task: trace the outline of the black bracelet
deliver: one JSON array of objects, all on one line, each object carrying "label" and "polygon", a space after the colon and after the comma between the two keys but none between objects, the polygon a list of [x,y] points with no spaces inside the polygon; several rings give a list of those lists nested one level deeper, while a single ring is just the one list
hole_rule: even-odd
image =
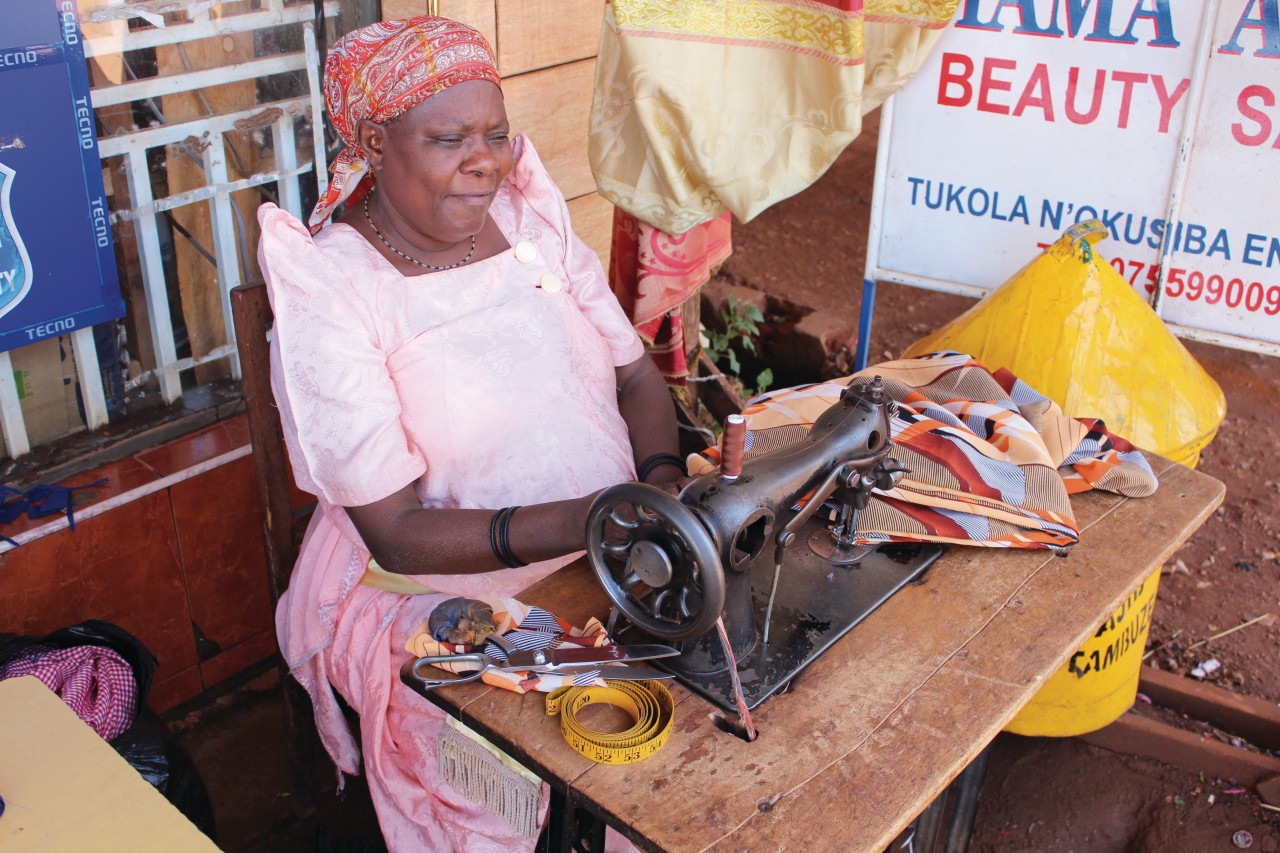
[{"label": "black bracelet", "polygon": [[669,453],[654,453],[641,462],[637,469],[636,479],[641,482],[645,482],[649,474],[657,468],[666,465],[671,465],[680,469],[682,475],[687,475],[685,460],[677,454]]},{"label": "black bracelet", "polygon": [[500,562],[504,562],[503,558],[498,546],[497,531],[500,519],[506,511],[504,507],[504,509],[497,510],[491,518],[489,530],[489,538],[491,550],[494,555]]},{"label": "black bracelet", "polygon": [[513,554],[509,542],[509,528],[510,520],[519,506],[513,506],[502,509],[496,517],[496,525],[491,522],[491,540],[493,536],[492,528],[496,527],[496,542],[495,553],[500,561],[509,568],[519,568],[528,564]]}]

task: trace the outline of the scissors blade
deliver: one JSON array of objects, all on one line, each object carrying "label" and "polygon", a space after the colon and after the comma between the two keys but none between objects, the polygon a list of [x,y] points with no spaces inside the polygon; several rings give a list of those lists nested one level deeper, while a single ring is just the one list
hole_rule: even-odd
[{"label": "scissors blade", "polygon": [[639,680],[663,680],[675,678],[672,674],[644,667],[615,665],[599,666],[600,677],[609,680],[620,680],[624,681]]},{"label": "scissors blade", "polygon": [[504,668],[533,668],[563,665],[579,666],[588,664],[645,660],[676,656],[681,653],[672,647],[660,645],[613,645],[594,648],[566,647],[541,650],[525,650],[511,653]]}]

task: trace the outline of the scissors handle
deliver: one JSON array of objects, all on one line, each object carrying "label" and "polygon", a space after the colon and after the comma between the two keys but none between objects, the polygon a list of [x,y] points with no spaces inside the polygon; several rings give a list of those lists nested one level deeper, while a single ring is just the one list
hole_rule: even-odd
[{"label": "scissors handle", "polygon": [[[480,678],[485,670],[495,665],[494,661],[483,654],[473,653],[449,655],[420,657],[410,662],[405,668],[406,674],[413,679],[416,686],[426,690],[474,681]],[[474,671],[456,673],[435,665],[446,664],[467,664],[474,665]],[[445,673],[444,678],[440,675],[424,674],[422,669],[432,665],[437,673]]]}]

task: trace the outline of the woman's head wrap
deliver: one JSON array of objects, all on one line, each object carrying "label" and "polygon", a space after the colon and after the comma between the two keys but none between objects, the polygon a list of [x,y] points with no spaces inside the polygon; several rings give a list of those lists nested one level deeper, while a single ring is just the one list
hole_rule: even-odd
[{"label": "woman's head wrap", "polygon": [[327,190],[320,198],[309,220],[313,233],[325,224],[342,201],[356,202],[372,189],[374,179],[356,135],[361,119],[381,123],[410,110],[425,99],[457,83],[478,79],[500,84],[494,53],[481,33],[465,24],[439,17],[422,16],[399,20],[380,22],[349,33],[334,44],[326,57],[324,72],[324,96],[330,121],[347,146],[330,166],[331,179]]}]

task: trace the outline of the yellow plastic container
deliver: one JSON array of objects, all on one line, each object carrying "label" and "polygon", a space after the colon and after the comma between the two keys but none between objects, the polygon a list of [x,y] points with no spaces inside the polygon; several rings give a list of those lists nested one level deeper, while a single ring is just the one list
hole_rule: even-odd
[{"label": "yellow plastic container", "polygon": [[1150,625],[1160,574],[1158,570],[1143,582],[1080,649],[1045,684],[1025,707],[1006,727],[1006,731],[1023,735],[1068,737],[1097,730],[1113,722],[1131,707],[1137,692],[1142,657]]},{"label": "yellow plastic container", "polygon": [[[908,347],[907,356],[945,349],[970,353],[992,370],[1005,368],[1054,401],[1070,416],[1102,418],[1110,431],[1142,447],[1193,468],[1225,416],[1225,399],[1219,387],[1168,329],[1145,301],[1093,248],[1108,232],[1103,224],[1092,220],[1075,225],[1033,261],[963,315]],[[1145,581],[1033,698],[1005,729],[1022,735],[1071,736],[1099,729],[1124,714],[1134,700],[1159,577],[1158,571]]]},{"label": "yellow plastic container", "polygon": [[1100,417],[1111,431],[1140,447],[1193,467],[1225,416],[1225,399],[1219,387],[1144,300],[1092,247],[1109,233],[1102,223],[1092,219],[1073,227],[1033,261],[964,314],[908,347],[907,356],[949,348],[975,356],[991,370],[1003,367],[1057,403],[1069,417]]}]

